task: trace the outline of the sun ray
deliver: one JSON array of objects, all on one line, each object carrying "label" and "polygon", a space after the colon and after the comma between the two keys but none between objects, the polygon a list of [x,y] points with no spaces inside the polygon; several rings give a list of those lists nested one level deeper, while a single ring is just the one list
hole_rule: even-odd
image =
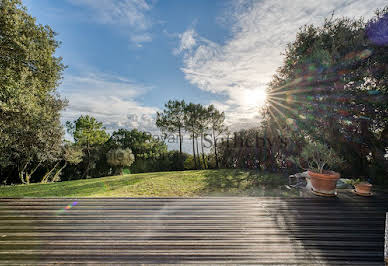
[{"label": "sun ray", "polygon": [[276,111],[282,116],[286,119],[288,118],[290,117],[288,117],[280,110],[274,105],[271,105],[272,109],[273,107],[275,111]]},{"label": "sun ray", "polygon": [[290,107],[283,104],[270,99],[267,100],[274,104],[276,104],[280,106],[289,110],[297,116],[298,115],[296,110],[295,110]]},{"label": "sun ray", "polygon": [[278,121],[277,115],[276,117],[275,115],[272,111],[271,108],[268,108],[268,112],[269,111],[271,116],[274,120],[277,125],[278,125],[279,129],[283,128],[282,127]]},{"label": "sun ray", "polygon": [[290,100],[283,98],[269,95],[267,96],[267,100],[271,100],[270,99],[274,100],[278,100],[286,102],[299,103],[303,104],[306,102],[302,101],[293,99]]},{"label": "sun ray", "polygon": [[[294,130],[297,130],[298,129],[298,125],[296,123],[294,118],[288,117],[275,106],[273,104],[272,106],[276,112],[280,114],[280,115],[284,117],[284,120],[287,126]],[[281,127],[280,127],[281,129],[283,128]]]},{"label": "sun ray", "polygon": [[271,91],[275,92],[283,89],[284,88],[288,87],[289,86],[295,86],[295,85],[300,83],[300,81],[304,80],[301,78],[296,78],[296,79],[290,82],[278,87],[272,89]]},{"label": "sun ray", "polygon": [[267,94],[269,95],[276,95],[291,94],[289,93],[293,94],[306,92],[310,92],[314,89],[292,89],[294,90],[290,90],[278,92],[273,93],[271,92]]},{"label": "sun ray", "polygon": [[[274,105],[274,104],[278,105],[287,109],[295,115],[295,117],[298,117],[303,119],[298,119],[299,123],[299,127],[301,126],[305,129],[312,126],[309,126],[307,122],[306,117],[303,117],[299,114],[293,109],[281,103],[271,100],[269,100],[269,101],[271,105],[276,111],[282,115],[285,115],[279,110]],[[294,118],[289,117],[289,118],[294,119]]]}]

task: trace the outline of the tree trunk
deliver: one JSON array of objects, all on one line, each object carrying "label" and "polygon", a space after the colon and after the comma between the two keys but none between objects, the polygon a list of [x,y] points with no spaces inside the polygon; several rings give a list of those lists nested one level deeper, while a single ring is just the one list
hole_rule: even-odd
[{"label": "tree trunk", "polygon": [[25,176],[25,184],[30,184],[30,180],[32,176],[39,167],[41,164],[41,162],[39,162],[36,167],[31,170],[31,171],[26,173]]},{"label": "tree trunk", "polygon": [[19,178],[22,183],[22,184],[26,184],[26,181],[24,179],[24,172],[22,171],[20,172],[19,173]]},{"label": "tree trunk", "polygon": [[49,178],[49,177],[53,171],[54,171],[57,166],[58,166],[59,162],[57,162],[53,168],[46,173],[43,177],[41,181],[41,183],[47,183],[47,182]]},{"label": "tree trunk", "polygon": [[178,129],[179,139],[179,148],[180,156],[182,159],[182,138],[181,129],[180,125]]},{"label": "tree trunk", "polygon": [[200,155],[198,145],[198,138],[196,135],[195,139],[196,145],[197,154],[198,164],[199,168],[202,168],[200,160]]},{"label": "tree trunk", "polygon": [[205,159],[204,149],[203,142],[203,134],[201,134],[201,146],[202,156],[204,169],[207,169],[207,163]]},{"label": "tree trunk", "polygon": [[195,144],[194,133],[193,131],[192,138],[192,144],[193,150],[194,164],[196,170],[197,168],[197,164],[195,152]]},{"label": "tree trunk", "polygon": [[28,161],[23,167],[23,169],[21,170],[19,170],[19,177],[22,183],[25,184],[30,184],[30,180],[35,171],[38,169],[41,164],[41,162],[37,163],[39,164],[29,172],[26,172],[25,170],[27,167],[29,163]]},{"label": "tree trunk", "polygon": [[215,157],[216,165],[217,170],[219,167],[218,157],[217,150],[217,146],[215,132],[213,128],[213,133],[214,149]]},{"label": "tree trunk", "polygon": [[25,175],[25,170],[27,167],[30,161],[30,159],[28,159],[28,160],[24,165],[22,169],[20,171],[19,164],[18,166],[19,170],[18,171],[19,179],[21,180],[22,184],[26,184]]},{"label": "tree trunk", "polygon": [[181,128],[179,125],[178,131],[179,137],[178,135],[179,139],[179,160],[180,160],[179,164],[179,168],[182,170],[184,170],[184,165],[182,153],[182,142],[183,138],[181,130]]},{"label": "tree trunk", "polygon": [[90,151],[89,142],[87,142],[87,152],[88,156],[86,157],[88,157],[87,161],[87,165],[85,170],[84,177],[86,179],[88,177],[90,165]]},{"label": "tree trunk", "polygon": [[65,162],[65,164],[59,169],[58,170],[54,175],[52,179],[52,183],[53,182],[59,181],[59,176],[63,169],[67,166],[67,162]]}]

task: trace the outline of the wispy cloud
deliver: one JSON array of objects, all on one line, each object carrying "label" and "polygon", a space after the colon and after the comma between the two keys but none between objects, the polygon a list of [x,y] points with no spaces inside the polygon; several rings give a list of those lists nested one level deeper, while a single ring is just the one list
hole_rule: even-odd
[{"label": "wispy cloud", "polygon": [[177,55],[182,52],[188,50],[190,51],[196,44],[196,39],[197,35],[194,29],[188,29],[183,33],[178,36],[180,40],[180,44],[179,47],[173,50],[173,54]]},{"label": "wispy cloud", "polygon": [[87,74],[75,76],[71,75],[66,75],[60,88],[61,94],[65,96],[69,101],[69,105],[63,114],[64,121],[77,119],[80,115],[91,115],[100,121],[102,121],[107,128],[113,130],[119,128],[134,128],[151,132],[156,131],[154,118],[157,108],[145,106],[135,100],[136,98],[152,88],[140,84],[119,76],[115,76],[98,73],[85,73]]},{"label": "wispy cloud", "polygon": [[78,6],[84,7],[90,10],[91,14],[90,18],[96,22],[103,24],[111,24],[119,27],[128,34],[131,41],[138,44],[151,41],[152,38],[148,31],[153,24],[151,19],[147,14],[152,8],[152,4],[147,2],[146,0],[67,0],[71,3]]},{"label": "wispy cloud", "polygon": [[181,34],[179,46],[176,51],[181,53],[184,65],[182,70],[187,80],[201,89],[214,93],[227,95],[228,100],[221,104],[227,115],[228,121],[237,127],[251,127],[253,121],[258,121],[258,113],[252,97],[257,97],[269,81],[282,62],[281,52],[285,49],[287,43],[295,39],[296,33],[300,27],[306,24],[322,24],[324,18],[330,16],[333,11],[339,16],[360,17],[370,17],[373,13],[375,8],[383,6],[386,1],[380,0],[315,1],[301,0],[283,1],[278,0],[250,1],[232,1],[232,6],[217,21],[230,29],[232,37],[223,44],[218,44],[204,38],[192,28]]}]

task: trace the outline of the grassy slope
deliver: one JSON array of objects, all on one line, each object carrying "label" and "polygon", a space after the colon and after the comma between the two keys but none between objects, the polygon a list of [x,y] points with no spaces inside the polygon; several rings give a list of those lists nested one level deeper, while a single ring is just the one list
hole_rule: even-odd
[{"label": "grassy slope", "polygon": [[47,184],[39,184],[23,185],[0,187],[0,197],[178,197],[238,195],[243,196],[278,195],[288,193],[277,190],[266,190],[265,192],[256,185],[253,185],[253,180],[260,180],[264,183],[277,183],[275,185],[281,183],[285,180],[278,176],[249,171],[237,170],[201,170],[197,171],[188,171],[166,172],[136,174],[120,176],[116,176],[63,182]]}]

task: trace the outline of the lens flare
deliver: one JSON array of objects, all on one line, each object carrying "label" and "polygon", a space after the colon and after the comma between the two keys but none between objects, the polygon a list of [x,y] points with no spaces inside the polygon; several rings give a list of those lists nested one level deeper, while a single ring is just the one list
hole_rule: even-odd
[{"label": "lens flare", "polygon": [[382,46],[387,46],[388,44],[388,14],[386,14],[378,20],[373,22],[369,24],[366,31],[368,37],[370,41],[377,45]]},{"label": "lens flare", "polygon": [[78,204],[78,203],[79,202],[75,201],[73,202],[70,204],[69,204],[63,208],[57,211],[57,215],[61,214],[68,210],[69,210]]}]

